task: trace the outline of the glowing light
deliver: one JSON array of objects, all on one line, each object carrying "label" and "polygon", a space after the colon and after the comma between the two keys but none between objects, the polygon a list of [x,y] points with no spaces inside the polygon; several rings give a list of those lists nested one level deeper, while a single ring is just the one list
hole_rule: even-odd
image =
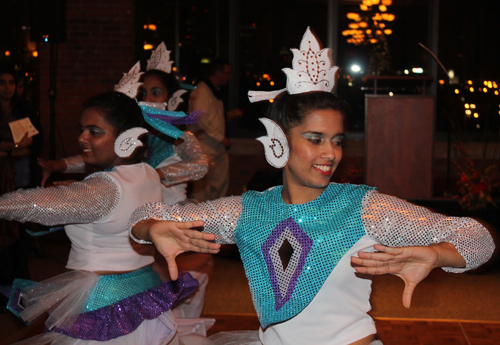
[{"label": "glowing light", "polygon": [[372,38],[371,40],[370,38],[370,43],[374,44],[377,43],[378,40],[374,38]]},{"label": "glowing light", "polygon": [[486,87],[488,85],[488,81],[485,80],[483,83]]},{"label": "glowing light", "polygon": [[382,33],[382,31],[380,30],[376,30],[376,35],[381,35]]},{"label": "glowing light", "polygon": [[258,82],[257,81],[256,86],[260,86],[261,84],[262,83]]},{"label": "glowing light", "polygon": [[270,103],[274,103],[274,99],[270,99],[269,101]]},{"label": "glowing light", "polygon": [[360,18],[359,14],[357,13],[347,13],[347,18],[353,20],[359,20]]},{"label": "glowing light", "polygon": [[151,44],[144,44],[143,49],[146,50],[151,50],[153,49],[153,45]]},{"label": "glowing light", "polygon": [[409,70],[407,69],[406,69],[403,71],[405,72],[403,73],[408,75],[409,74]]},{"label": "glowing light", "polygon": [[272,86],[276,85],[275,84],[274,81],[271,81],[270,84]]},{"label": "glowing light", "polygon": [[468,103],[465,103],[464,106],[466,109],[469,109],[470,107]]},{"label": "glowing light", "polygon": [[480,125],[478,123],[476,126],[477,129],[480,129]]},{"label": "glowing light", "polygon": [[38,52],[37,51],[33,51],[32,56],[36,58],[37,56],[38,58]]},{"label": "glowing light", "polygon": [[499,95],[499,91],[497,90],[495,90],[495,95]]},{"label": "glowing light", "polygon": [[364,5],[365,4],[360,4],[360,9],[363,11],[368,11],[368,6]]},{"label": "glowing light", "polygon": [[148,27],[148,26],[146,23],[143,27],[143,29],[147,29]]},{"label": "glowing light", "polygon": [[367,6],[372,6],[372,1],[370,0],[363,0],[362,3]]},{"label": "glowing light", "polygon": [[389,96],[392,97],[394,96],[394,94],[391,90],[391,92],[389,92]]},{"label": "glowing light", "polygon": [[378,5],[380,2],[380,0],[371,0],[371,3],[374,5]]},{"label": "glowing light", "polygon": [[175,66],[173,67],[172,68],[173,71],[177,71],[177,69]]},{"label": "glowing light", "polygon": [[270,80],[270,76],[267,74],[263,74],[263,78],[267,80]]},{"label": "glowing light", "polygon": [[393,34],[392,33],[392,30],[390,29],[385,29],[384,32],[384,34],[389,35]]},{"label": "glowing light", "polygon": [[490,81],[489,81],[487,86],[488,88],[492,88],[493,86],[492,82]]},{"label": "glowing light", "polygon": [[371,28],[370,30],[369,28],[367,31],[366,29],[366,34],[370,35],[372,32]]},{"label": "glowing light", "polygon": [[486,93],[488,89],[485,87],[484,89],[483,87],[483,92]]},{"label": "glowing light", "polygon": [[383,27],[384,29],[386,25],[385,24],[385,23],[380,23],[379,26],[379,28],[383,29]]},{"label": "glowing light", "polygon": [[206,58],[202,58],[200,62],[203,64],[208,64],[210,63],[210,59]]},{"label": "glowing light", "polygon": [[359,65],[355,64],[351,66],[351,70],[354,72],[356,72],[356,73],[361,71],[361,67]]},{"label": "glowing light", "polygon": [[349,23],[348,25],[351,29],[355,29],[359,28],[359,25],[356,23]]},{"label": "glowing light", "polygon": [[382,0],[381,3],[386,6],[388,6],[392,5],[392,0]]},{"label": "glowing light", "polygon": [[10,56],[11,55],[10,51],[6,50],[8,51],[5,51],[5,56]]},{"label": "glowing light", "polygon": [[416,68],[412,68],[412,72],[418,74],[420,74],[424,72],[423,68],[419,67],[414,67]]},{"label": "glowing light", "polygon": [[471,110],[466,110],[465,112],[467,116],[470,116],[471,114]]},{"label": "glowing light", "polygon": [[454,94],[459,94],[459,90],[457,89],[456,88],[454,92],[456,93]]},{"label": "glowing light", "polygon": [[496,88],[498,88],[497,84],[494,80],[493,85],[493,87]]},{"label": "glowing light", "polygon": [[380,11],[383,12],[387,11],[387,7],[384,5],[380,5],[379,8]]},{"label": "glowing light", "polygon": [[474,92],[474,88],[472,87],[470,87],[469,91],[472,92]]},{"label": "glowing light", "polygon": [[454,79],[455,77],[455,75],[454,70],[450,69],[448,72],[448,76],[450,79]]},{"label": "glowing light", "polygon": [[439,82],[440,85],[442,85],[446,82],[442,79],[440,79]]},{"label": "glowing light", "polygon": [[365,22],[360,22],[359,25],[360,28],[365,28],[369,25]]},{"label": "glowing light", "polygon": [[471,85],[472,85],[473,81],[472,83],[472,80],[468,80],[468,84]]},{"label": "glowing light", "polygon": [[470,108],[471,106],[471,109],[475,109],[476,107],[476,105],[475,104],[471,104]]},{"label": "glowing light", "polygon": [[350,87],[354,86],[353,85],[353,84],[350,80],[348,83],[349,88]]},{"label": "glowing light", "polygon": [[393,14],[387,14],[386,20],[389,21],[393,21],[395,19],[395,15]]},{"label": "glowing light", "polygon": [[474,115],[474,118],[479,118],[479,114],[478,113],[474,113],[473,117]]},{"label": "glowing light", "polygon": [[157,29],[156,25],[152,24],[149,24],[148,27],[148,29],[152,31],[156,31]]}]

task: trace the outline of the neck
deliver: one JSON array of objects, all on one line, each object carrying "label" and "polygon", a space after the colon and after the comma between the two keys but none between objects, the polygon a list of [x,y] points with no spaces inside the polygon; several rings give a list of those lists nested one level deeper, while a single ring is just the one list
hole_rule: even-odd
[{"label": "neck", "polygon": [[217,82],[217,77],[216,79],[215,75],[212,75],[207,78],[212,84],[215,88],[219,89],[219,86]]},{"label": "neck", "polygon": [[283,173],[283,188],[281,194],[283,201],[287,204],[302,204],[310,202],[318,198],[321,194],[326,188],[313,188],[308,186],[298,185],[294,183],[287,180],[285,170]]},{"label": "neck", "polygon": [[6,114],[10,113],[11,107],[11,100],[9,99],[2,99],[4,98],[0,99],[1,107],[3,113]]}]

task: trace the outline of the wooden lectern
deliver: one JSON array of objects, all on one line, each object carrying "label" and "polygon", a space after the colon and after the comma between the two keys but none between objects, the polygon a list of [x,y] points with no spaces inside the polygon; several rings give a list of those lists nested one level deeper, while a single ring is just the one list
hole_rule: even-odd
[{"label": "wooden lectern", "polygon": [[433,193],[432,180],[433,147],[434,137],[434,97],[422,95],[400,95],[390,96],[386,95],[368,94],[365,98],[365,181],[367,185],[377,187],[381,193],[392,195],[405,199],[422,199],[431,198]]}]

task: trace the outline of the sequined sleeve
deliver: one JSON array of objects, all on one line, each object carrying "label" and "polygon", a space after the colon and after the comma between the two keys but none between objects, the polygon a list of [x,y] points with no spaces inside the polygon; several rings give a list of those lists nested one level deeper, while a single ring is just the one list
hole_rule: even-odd
[{"label": "sequined sleeve", "polygon": [[74,223],[88,223],[102,218],[109,214],[116,206],[119,200],[119,186],[112,177],[105,173],[97,173],[80,182],[76,182],[66,186],[21,190],[5,194],[0,197],[0,218],[22,222],[33,222],[45,225],[52,225]]},{"label": "sequined sleeve", "polygon": [[[178,204],[170,205],[163,203],[148,203],[136,209],[131,216],[128,224],[129,234],[131,234],[131,229],[134,225],[143,220],[148,219],[186,221],[202,220],[204,223],[203,232],[216,234],[216,242],[223,244],[235,244],[234,233],[237,222],[242,211],[241,196],[232,196],[218,199],[197,204],[186,204],[182,206]],[[138,240],[131,235],[134,240]]]},{"label": "sequined sleeve", "polygon": [[373,191],[369,191],[362,200],[361,216],[366,233],[381,244],[394,247],[413,246],[423,246],[435,243],[447,242],[452,243],[466,261],[466,268],[442,268],[446,271],[458,273],[476,268],[487,261],[491,256],[495,247],[492,237],[486,228],[472,218],[464,217],[452,217],[432,212],[426,208],[417,206],[409,202]]},{"label": "sequined sleeve", "polygon": [[74,155],[76,156],[67,157],[62,160],[64,160],[66,164],[66,169],[63,171],[66,173],[85,173],[86,171],[86,167],[82,155]]},{"label": "sequined sleeve", "polygon": [[156,169],[161,170],[165,178],[162,182],[169,186],[189,181],[199,180],[208,172],[208,157],[203,153],[199,142],[192,133],[186,131],[182,137],[183,141],[180,145],[174,145],[174,151],[183,161]]}]

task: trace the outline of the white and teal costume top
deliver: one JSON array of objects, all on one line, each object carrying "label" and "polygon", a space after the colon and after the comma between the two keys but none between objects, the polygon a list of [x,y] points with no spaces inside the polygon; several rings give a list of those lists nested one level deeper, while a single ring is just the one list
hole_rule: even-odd
[{"label": "white and teal costume top", "polygon": [[[356,274],[350,263],[350,257],[362,250],[372,250],[374,244],[379,243],[390,246],[414,246],[445,242],[452,243],[466,260],[468,266],[463,269],[444,268],[449,271],[458,272],[474,268],[487,261],[492,254],[494,246],[491,236],[485,228],[473,219],[449,217],[435,213],[394,197],[381,194],[368,186],[331,183],[317,199],[301,205],[285,204],[281,197],[282,186],[262,192],[248,192],[240,197],[230,197],[195,205],[184,205],[147,204],[136,210],[132,216],[129,227],[143,219],[152,218],[181,221],[200,220],[205,221],[204,232],[216,233],[216,240],[221,243],[236,243],[240,251],[251,290],[253,299],[261,324],[260,339],[265,344],[343,344],[350,343],[376,332],[373,322],[367,313],[370,309],[369,298],[371,287],[371,279]],[[283,253],[288,245],[292,248],[291,256]]]}]

